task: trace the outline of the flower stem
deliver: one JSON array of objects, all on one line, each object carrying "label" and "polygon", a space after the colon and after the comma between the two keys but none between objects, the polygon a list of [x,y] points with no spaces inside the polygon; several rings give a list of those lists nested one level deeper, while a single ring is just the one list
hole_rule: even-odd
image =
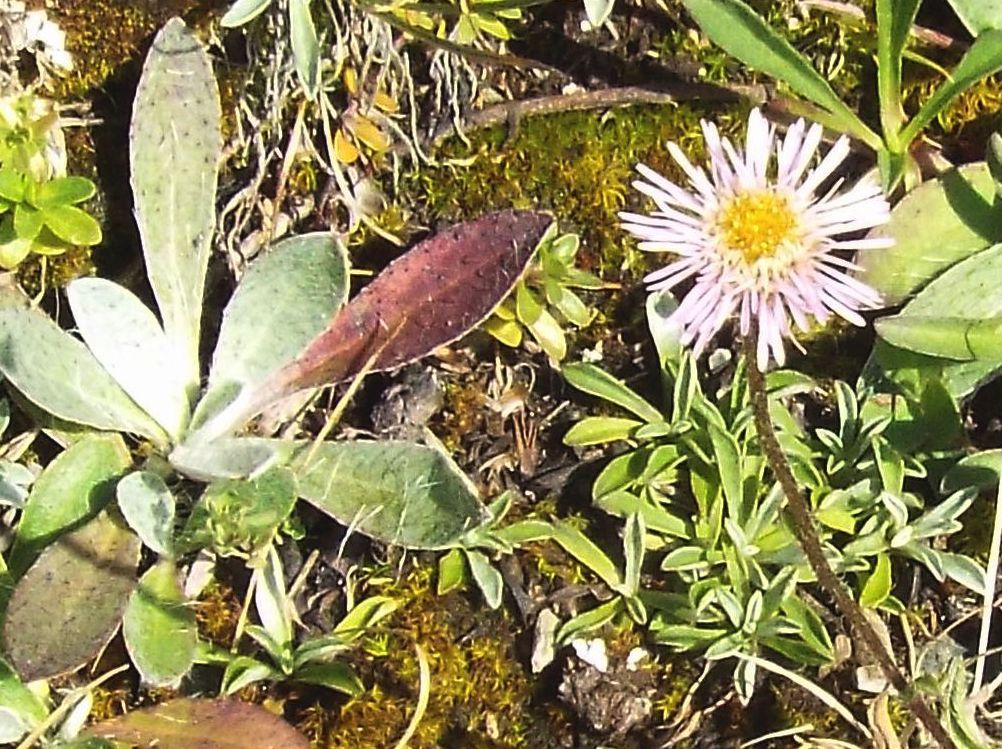
[{"label": "flower stem", "polygon": [[955,745],[938,719],[921,695],[915,692],[892,658],[875,629],[868,622],[862,609],[827,561],[805,496],[798,485],[780,445],[769,412],[765,378],[756,361],[757,327],[754,323],[744,341],[750,397],[759,443],[774,475],[786,495],[788,515],[795,535],[822,589],[833,598],[839,610],[847,619],[853,632],[879,666],[885,678],[907,703],[914,716],[918,719],[943,749],[956,749]]}]

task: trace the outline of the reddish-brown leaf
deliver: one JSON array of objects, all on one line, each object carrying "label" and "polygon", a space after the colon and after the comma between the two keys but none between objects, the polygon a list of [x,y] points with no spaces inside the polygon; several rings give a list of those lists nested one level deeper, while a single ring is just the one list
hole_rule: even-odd
[{"label": "reddish-brown leaf", "polygon": [[131,711],[119,717],[86,728],[85,735],[131,743],[141,749],[241,749],[308,749],[310,743],[289,724],[260,706],[231,699],[206,699],[182,698],[159,704],[152,707]]},{"label": "reddish-brown leaf", "polygon": [[538,243],[553,220],[549,213],[507,210],[454,226],[424,241],[392,263],[337,314],[327,329],[312,341],[298,357],[280,370],[256,392],[253,401],[261,405],[306,388],[347,380],[356,375],[375,352],[379,351],[373,370],[387,370],[421,358],[437,348],[455,340],[483,321],[511,290],[521,276]]}]

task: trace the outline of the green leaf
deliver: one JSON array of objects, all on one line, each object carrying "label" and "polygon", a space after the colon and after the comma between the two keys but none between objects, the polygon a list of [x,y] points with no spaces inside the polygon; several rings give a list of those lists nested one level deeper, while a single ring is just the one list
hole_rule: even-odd
[{"label": "green leaf", "polygon": [[942,565],[946,576],[961,584],[979,596],[985,596],[985,571],[974,561],[965,555],[948,552],[941,552]]},{"label": "green leaf", "polygon": [[620,380],[591,364],[581,362],[566,364],[563,369],[564,377],[571,385],[584,392],[604,399],[622,407],[648,422],[659,422],[663,420],[659,411],[629,388]]},{"label": "green leaf", "polygon": [[402,441],[352,441],[306,446],[290,464],[298,479],[301,497],[353,530],[387,543],[418,549],[442,549],[457,545],[467,531],[480,525],[488,518],[474,486],[448,456],[436,449]]},{"label": "green leaf", "polygon": [[83,202],[93,197],[96,192],[96,186],[92,181],[84,177],[76,176],[68,176],[53,179],[39,185],[35,191],[33,202],[36,207],[45,208],[58,205],[70,205]]},{"label": "green leaf", "polygon": [[623,578],[622,594],[628,596],[634,596],[639,592],[642,569],[644,558],[644,540],[646,532],[643,513],[633,513],[628,516],[624,531],[623,543],[625,566]]},{"label": "green leaf", "polygon": [[35,693],[27,688],[13,671],[4,661],[0,659],[0,713],[0,743],[14,744],[46,718],[48,714],[46,706]]},{"label": "green leaf", "polygon": [[881,146],[881,141],[836,94],[829,84],[789,42],[775,31],[742,0],[683,0],[686,8],[706,35],[729,54],[751,68],[767,74],[785,83],[795,92],[820,106],[837,119],[840,129],[854,136],[877,151]]},{"label": "green leaf", "polygon": [[208,486],[189,517],[183,534],[176,544],[179,553],[210,546],[222,554],[255,554],[267,548],[272,542],[277,531],[290,515],[297,496],[297,485],[292,472],[281,465],[277,465],[249,479],[236,479],[216,481]]},{"label": "green leaf", "polygon": [[558,362],[563,360],[567,352],[565,335],[559,323],[547,309],[541,308],[539,315],[530,323],[525,323],[527,329],[532,336],[548,356],[553,360]]},{"label": "green leaf", "polygon": [[[248,656],[234,656],[227,664],[222,678],[219,690],[221,694],[231,695],[245,687],[260,681],[271,680],[282,680],[285,675],[281,671],[270,665]],[[247,627],[250,634],[251,627]]]},{"label": "green leaf", "polygon": [[122,478],[115,487],[119,507],[129,525],[137,534],[145,545],[161,556],[171,556],[173,552],[173,530],[175,514],[175,500],[170,490],[159,475],[146,471],[135,471]]},{"label": "green leaf", "polygon": [[500,573],[484,553],[471,549],[463,549],[474,580],[484,596],[485,601],[491,609],[498,609],[502,603],[503,589],[503,579]]},{"label": "green leaf", "polygon": [[642,426],[643,422],[626,418],[598,416],[600,417],[586,417],[572,426],[564,436],[563,440],[566,445],[578,446],[600,444],[613,441],[630,439],[637,428]]},{"label": "green leaf", "polygon": [[18,577],[33,562],[40,551],[57,537],[95,515],[114,497],[114,481],[131,465],[131,457],[125,444],[119,435],[95,434],[86,436],[69,447],[48,464],[31,489],[18,527],[14,545],[8,558],[8,566],[13,576]]},{"label": "green leaf", "polygon": [[214,699],[180,698],[161,703],[152,707],[132,710],[122,716],[90,726],[84,731],[85,735],[104,737],[134,745],[164,749],[236,749],[240,747],[256,747],[260,749],[309,749],[309,742],[286,722],[263,707],[233,699]]},{"label": "green leaf", "polygon": [[298,681],[324,687],[338,691],[351,697],[356,697],[365,692],[364,686],[359,678],[350,667],[339,661],[324,663],[313,663],[305,665],[294,673],[294,678]]},{"label": "green leaf", "polygon": [[209,57],[194,33],[177,17],[169,20],[153,40],[136,93],[130,135],[131,177],[137,221],[148,275],[167,335],[189,386],[197,389],[201,374],[199,347],[205,279],[215,225],[217,173],[221,159],[220,108],[218,90]]},{"label": "green leaf", "polygon": [[367,629],[374,626],[394,612],[398,607],[397,601],[385,596],[370,596],[355,605],[335,627],[332,633],[347,643],[352,642],[366,633]]},{"label": "green leaf", "polygon": [[34,240],[40,233],[45,223],[45,217],[42,211],[25,203],[15,205],[13,219],[13,226],[15,234],[19,239],[26,240]]},{"label": "green leaf", "polygon": [[557,632],[555,640],[557,644],[562,645],[600,628],[615,618],[618,614],[624,610],[625,604],[623,597],[617,597],[594,608],[576,616],[564,623]]},{"label": "green leaf", "polygon": [[67,296],[78,330],[96,359],[130,397],[176,441],[181,435],[190,415],[189,399],[185,389],[184,374],[176,364],[176,356],[159,322],[151,310],[129,290],[108,280],[99,278],[79,278],[67,286]]},{"label": "green leaf", "polygon": [[715,468],[720,478],[721,485],[728,507],[728,515],[739,524],[743,524],[747,519],[749,509],[744,506],[742,472],[740,451],[736,440],[733,435],[711,423],[708,428],[716,461]]},{"label": "green leaf", "polygon": [[989,137],[989,141],[986,153],[986,162],[991,176],[995,183],[996,199],[1002,199],[1002,134],[996,132]]},{"label": "green leaf", "polygon": [[162,560],[143,575],[136,590],[132,593],[123,618],[123,634],[131,659],[141,676],[143,683],[154,686],[176,686],[194,663],[197,643],[197,632],[194,609],[187,605],[178,577],[178,572],[172,560]]},{"label": "green leaf", "polygon": [[923,104],[919,111],[905,127],[901,136],[902,147],[906,147],[958,96],[973,86],[1002,69],[1002,30],[988,30],[978,36],[959,63],[951,72],[951,77],[942,83]]},{"label": "green leaf", "polygon": [[912,23],[922,0],[876,0],[878,65],[877,70],[881,121],[885,139],[892,144],[896,144],[898,132],[904,119],[901,96],[901,72],[902,54],[905,48]]},{"label": "green leaf", "polygon": [[67,333],[38,309],[0,303],[0,370],[10,383],[35,405],[59,419],[105,430],[131,432],[149,437],[158,444],[166,444],[167,438],[161,428],[135,404],[105,370],[85,345]]},{"label": "green leaf", "polygon": [[[1002,318],[1002,287],[992,281],[1002,270],[1002,243],[961,262],[950,268],[933,281],[908,304],[887,328],[881,320],[877,325],[882,334],[887,329],[892,336],[914,345],[916,332],[930,331],[934,334],[920,339],[919,343],[928,350],[943,350],[947,353],[959,353],[958,341],[949,339],[949,328],[954,322],[935,323],[928,318],[940,317],[949,320],[961,318],[971,321],[972,328],[964,332],[964,342],[974,358],[967,361],[952,361],[907,351],[879,341],[872,355],[873,361],[895,378],[900,370],[938,371],[948,391],[954,398],[962,398],[1002,370],[1002,347],[996,346],[996,337],[991,334],[992,318]],[[986,320],[989,330],[978,331],[978,322]],[[908,320],[916,320],[916,330],[908,329]]]},{"label": "green leaf", "polygon": [[26,186],[26,180],[23,174],[13,169],[8,168],[0,169],[0,197],[13,203],[20,203],[25,200]]},{"label": "green leaf", "polygon": [[83,246],[91,246],[99,244],[102,240],[102,233],[100,224],[87,212],[74,206],[64,205],[52,205],[41,209],[42,217],[46,226],[60,239],[72,245]]},{"label": "green leaf", "polygon": [[310,10],[309,0],[289,0],[289,19],[291,44],[297,72],[302,88],[310,99],[315,98],[320,83],[320,49],[316,30]]},{"label": "green leaf", "polygon": [[998,484],[1002,475],[1002,449],[993,449],[978,452],[963,458],[954,465],[942,478],[940,488],[941,493],[951,493],[969,487],[974,487],[980,489],[989,489]]},{"label": "green leaf", "polygon": [[610,558],[583,533],[572,525],[559,519],[554,524],[554,540],[566,551],[605,582],[611,589],[618,590],[622,587],[623,581],[617,568]]},{"label": "green leaf", "polygon": [[140,544],[137,537],[103,512],[87,524],[64,536],[48,547],[18,582],[10,598],[3,627],[3,647],[16,671],[27,681],[54,676],[77,668],[100,651],[118,628],[122,613],[136,584],[135,571],[140,555]]},{"label": "green leaf", "polygon": [[971,35],[976,37],[983,32],[993,29],[1002,29],[1002,6],[989,0],[949,0],[950,4]]},{"label": "green leaf", "polygon": [[608,19],[615,5],[615,0],[584,0],[584,5],[587,19],[593,28],[597,28],[603,25]]},{"label": "green leaf", "polygon": [[246,24],[262,13],[270,6],[272,0],[236,0],[227,11],[222,18],[220,22],[223,27],[228,28],[238,27]]},{"label": "green leaf", "polygon": [[329,320],[344,304],[347,297],[349,264],[347,250],[330,232],[317,232],[284,239],[251,264],[226,307],[210,373],[210,386],[223,381],[258,384],[269,374],[299,354],[307,344],[326,328]]},{"label": "green leaf", "polygon": [[891,247],[860,252],[856,261],[862,268],[860,280],[880,292],[888,305],[897,304],[952,265],[1002,240],[1002,223],[998,219],[999,205],[995,205],[995,189],[992,177],[985,163],[975,163],[950,171],[933,180],[926,181],[907,194],[893,209],[888,223],[871,231],[869,238],[889,237],[894,240]]},{"label": "green leaf", "polygon": [[890,560],[886,553],[879,553],[873,571],[867,579],[860,594],[859,601],[860,605],[869,608],[876,608],[884,601],[891,592],[892,584],[892,570]]},{"label": "green leaf", "polygon": [[682,328],[677,322],[671,322],[670,318],[678,306],[677,301],[669,289],[649,294],[646,301],[646,313],[649,331],[654,342],[662,369],[666,369],[669,364],[673,365],[679,362],[685,349],[681,344]]}]

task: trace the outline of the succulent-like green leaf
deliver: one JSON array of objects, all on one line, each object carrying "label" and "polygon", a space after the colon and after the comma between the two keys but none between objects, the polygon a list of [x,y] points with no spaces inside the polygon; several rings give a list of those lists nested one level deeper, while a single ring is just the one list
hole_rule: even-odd
[{"label": "succulent-like green leaf", "polygon": [[28,497],[9,558],[8,566],[15,577],[19,576],[34,560],[40,551],[54,539],[97,513],[113,498],[115,481],[131,464],[131,456],[121,436],[110,434],[87,435],[72,445],[50,462],[34,484]]},{"label": "succulent-like green leaf", "polygon": [[348,257],[344,245],[328,232],[318,232],[283,240],[251,264],[226,308],[209,378],[210,387],[229,381],[249,386],[259,384],[267,375],[295,358],[327,325],[331,318],[344,304],[348,289]]},{"label": "succulent-like green leaf", "polygon": [[592,364],[584,362],[577,362],[565,365],[563,372],[568,382],[581,391],[601,398],[622,407],[648,422],[655,423],[664,420],[660,412],[621,381]]},{"label": "succulent-like green leaf", "polygon": [[[952,396],[959,399],[967,395],[1002,370],[1002,347],[989,329],[984,336],[978,335],[977,323],[1002,317],[1002,286],[995,282],[1002,272],[1002,243],[962,261],[940,275],[903,308],[892,324],[893,335],[902,333],[908,320],[915,319],[921,321],[936,317],[971,321],[975,329],[966,331],[965,345],[973,357],[967,361],[953,361],[904,350],[879,340],[871,357],[886,371],[923,369],[941,371],[943,381]],[[932,334],[926,343],[915,347],[927,350],[942,344],[939,329],[932,329]],[[922,332],[919,327],[908,332],[913,334]]]},{"label": "succulent-like green leaf", "polygon": [[190,388],[197,387],[200,378],[199,341],[205,277],[215,222],[216,183],[221,151],[219,95],[209,58],[196,37],[179,18],[172,18],[157,35],[146,60],[134,103],[131,133],[131,177],[137,218],[148,274],[168,336],[172,342]]},{"label": "succulent-like green leaf", "polygon": [[3,632],[3,646],[14,668],[26,682],[54,676],[77,668],[98,652],[117,629],[123,611],[136,583],[135,573],[140,553],[140,540],[126,528],[103,512],[87,524],[64,536],[48,547],[18,582],[9,601]]},{"label": "succulent-like green leaf", "polygon": [[102,233],[100,225],[95,218],[80,208],[70,205],[53,205],[41,209],[41,216],[45,224],[58,238],[71,245],[86,246],[98,245],[102,240]]},{"label": "succulent-like green leaf", "polygon": [[67,176],[53,179],[38,186],[35,192],[32,203],[37,206],[43,208],[58,205],[70,205],[80,203],[93,197],[96,191],[96,186],[91,180],[78,176]]},{"label": "succulent-like green leaf", "polygon": [[209,442],[178,446],[170,455],[171,466],[189,478],[207,482],[219,479],[229,479],[246,478],[261,471],[268,466],[279,463],[291,457],[297,447],[296,443],[277,440],[250,437],[220,438]]},{"label": "succulent-like green leaf", "polygon": [[309,343],[294,361],[284,366],[246,398],[246,410],[254,413],[275,400],[303,389],[350,379],[362,370],[371,356],[375,355],[373,370],[391,369],[417,359],[465,334],[492,312],[520,279],[539,241],[553,220],[548,214],[530,211],[501,211],[453,227],[422,242],[395,261],[333,317],[327,329]]},{"label": "succulent-like green leaf", "polygon": [[94,277],[77,279],[67,286],[67,295],[78,329],[88,347],[100,363],[130,397],[163,427],[175,441],[180,437],[189,417],[190,407],[185,389],[184,373],[179,369],[167,337],[152,311],[127,289],[109,280]]},{"label": "succulent-like green leaf", "polygon": [[473,486],[451,459],[439,450],[412,443],[396,441],[366,442],[324,442],[315,448],[307,447],[290,464],[298,479],[299,496],[356,531],[384,542],[417,549],[439,549],[457,545],[466,532],[487,520],[487,514]]},{"label": "succulent-like green leaf", "polygon": [[194,662],[197,643],[197,633],[194,609],[186,604],[174,563],[170,560],[162,560],[143,575],[131,596],[123,618],[123,635],[131,658],[142,678],[143,683],[154,686],[175,686],[188,671]]},{"label": "succulent-like green leaf", "polygon": [[887,304],[897,304],[951,265],[1002,240],[1002,222],[998,217],[1001,206],[995,203],[995,185],[984,162],[961,167],[922,184],[905,196],[893,209],[888,223],[870,232],[870,237],[891,237],[895,242],[890,248],[860,252],[857,261],[862,268],[860,279],[881,293]]},{"label": "succulent-like green leaf", "polygon": [[159,475],[146,471],[136,471],[122,478],[115,487],[119,507],[129,525],[137,534],[145,545],[161,556],[170,556],[173,552],[173,529],[175,514],[175,500],[170,490]]},{"label": "succulent-like green leaf", "polygon": [[309,742],[290,725],[262,707],[237,700],[183,698],[170,701],[148,708],[133,710],[122,716],[91,726],[84,731],[85,735],[108,738],[140,746],[155,746],[159,749],[266,749],[309,749]]},{"label": "succulent-like green leaf", "polygon": [[149,437],[158,443],[166,443],[167,436],[155,421],[136,405],[107,372],[85,345],[62,329],[40,310],[4,303],[0,308],[0,370],[13,386],[35,405],[59,419],[105,430],[135,433]]}]

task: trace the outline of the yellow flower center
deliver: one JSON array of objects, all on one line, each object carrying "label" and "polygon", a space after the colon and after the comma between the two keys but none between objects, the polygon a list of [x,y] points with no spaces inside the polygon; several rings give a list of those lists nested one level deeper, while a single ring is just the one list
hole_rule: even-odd
[{"label": "yellow flower center", "polygon": [[724,205],[717,217],[717,226],[722,240],[727,249],[740,255],[746,264],[752,265],[761,259],[771,259],[784,244],[796,238],[798,222],[787,198],[772,191],[763,191],[737,195]]}]

